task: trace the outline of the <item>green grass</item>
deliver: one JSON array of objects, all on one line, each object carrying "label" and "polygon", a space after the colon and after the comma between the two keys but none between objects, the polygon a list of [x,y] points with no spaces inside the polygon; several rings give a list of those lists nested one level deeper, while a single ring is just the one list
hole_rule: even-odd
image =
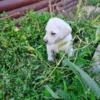
[{"label": "green grass", "polygon": [[100,6],[100,0],[87,0],[87,1],[89,5],[98,6],[96,5]]},{"label": "green grass", "polygon": [[[71,58],[65,57],[63,56],[62,58],[63,53],[60,53],[58,58],[56,59],[55,63],[51,63],[47,61],[46,47],[43,41],[43,37],[45,34],[45,26],[47,22],[50,17],[50,13],[41,13],[43,14],[32,12],[28,12],[24,18],[17,20],[8,19],[4,20],[0,20],[0,100],[6,99],[9,100],[15,99],[16,100],[53,100],[57,99],[64,100],[96,100],[99,94],[98,94],[93,90],[97,89],[95,83],[94,84],[92,89],[90,85],[90,84],[86,79],[90,78],[91,84],[96,81],[91,80],[90,76],[94,79],[94,75],[89,72],[88,69],[92,62],[92,55],[95,49],[95,41],[94,43],[95,37],[95,33],[96,29],[93,27],[94,23],[98,22],[98,19],[94,20],[95,19],[85,19],[81,18],[74,21],[69,21],[73,29],[74,45],[74,47],[76,51],[75,56]],[[70,63],[67,65],[63,65],[62,61],[63,57],[66,59],[70,60],[75,65],[71,65],[72,67],[76,66],[80,69],[78,73],[74,69],[73,71],[70,67]],[[78,77],[82,74],[86,76],[85,78],[83,77],[84,76]],[[65,21],[66,20],[68,19],[63,17]],[[83,74],[83,70],[85,71]],[[81,72],[81,74],[77,74]],[[83,80],[81,77],[85,79]],[[88,74],[84,73],[87,72]],[[97,84],[100,85],[100,83]]]}]

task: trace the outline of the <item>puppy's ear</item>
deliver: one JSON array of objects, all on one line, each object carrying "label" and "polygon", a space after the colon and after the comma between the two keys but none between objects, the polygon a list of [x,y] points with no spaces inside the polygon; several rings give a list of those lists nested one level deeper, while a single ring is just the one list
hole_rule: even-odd
[{"label": "puppy's ear", "polygon": [[65,35],[66,35],[72,32],[72,28],[68,25],[69,26],[65,26],[63,29]]},{"label": "puppy's ear", "polygon": [[67,34],[71,34],[72,30],[71,26],[70,25],[66,23],[66,24],[61,25],[59,29],[60,29],[61,33],[61,36],[62,38],[66,36]]}]

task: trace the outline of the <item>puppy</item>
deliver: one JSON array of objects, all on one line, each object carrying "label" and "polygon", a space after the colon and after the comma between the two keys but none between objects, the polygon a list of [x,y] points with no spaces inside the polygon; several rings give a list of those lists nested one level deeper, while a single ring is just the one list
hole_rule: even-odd
[{"label": "puppy", "polygon": [[63,51],[67,54],[69,55],[67,56],[72,56],[73,54],[73,49],[72,38],[72,34],[71,36],[72,29],[70,25],[63,20],[59,18],[54,17],[54,18],[49,19],[49,21],[48,21],[45,29],[46,33],[46,34],[43,39],[45,41],[47,49],[48,59],[50,61],[54,61],[55,57],[54,58],[54,54],[60,52],[58,51]]}]

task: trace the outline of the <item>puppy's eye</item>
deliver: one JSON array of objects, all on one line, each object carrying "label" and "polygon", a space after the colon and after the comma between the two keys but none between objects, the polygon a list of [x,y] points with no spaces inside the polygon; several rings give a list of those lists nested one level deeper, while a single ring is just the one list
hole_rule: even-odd
[{"label": "puppy's eye", "polygon": [[51,35],[56,35],[56,33],[52,32],[51,31]]}]

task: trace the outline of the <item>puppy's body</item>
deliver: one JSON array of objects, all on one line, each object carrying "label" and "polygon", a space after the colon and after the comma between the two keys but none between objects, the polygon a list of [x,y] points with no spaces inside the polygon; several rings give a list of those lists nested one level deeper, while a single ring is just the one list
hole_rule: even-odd
[{"label": "puppy's body", "polygon": [[72,36],[71,34],[72,30],[70,26],[68,25],[70,24],[68,24],[61,19],[57,18],[51,18],[48,22],[46,28],[46,34],[44,38],[44,40],[47,44],[45,45],[47,45],[47,49],[48,59],[50,61],[54,61],[54,53],[58,53],[59,51],[63,51],[69,55],[67,56],[72,56],[73,54],[73,49],[72,40]]}]

